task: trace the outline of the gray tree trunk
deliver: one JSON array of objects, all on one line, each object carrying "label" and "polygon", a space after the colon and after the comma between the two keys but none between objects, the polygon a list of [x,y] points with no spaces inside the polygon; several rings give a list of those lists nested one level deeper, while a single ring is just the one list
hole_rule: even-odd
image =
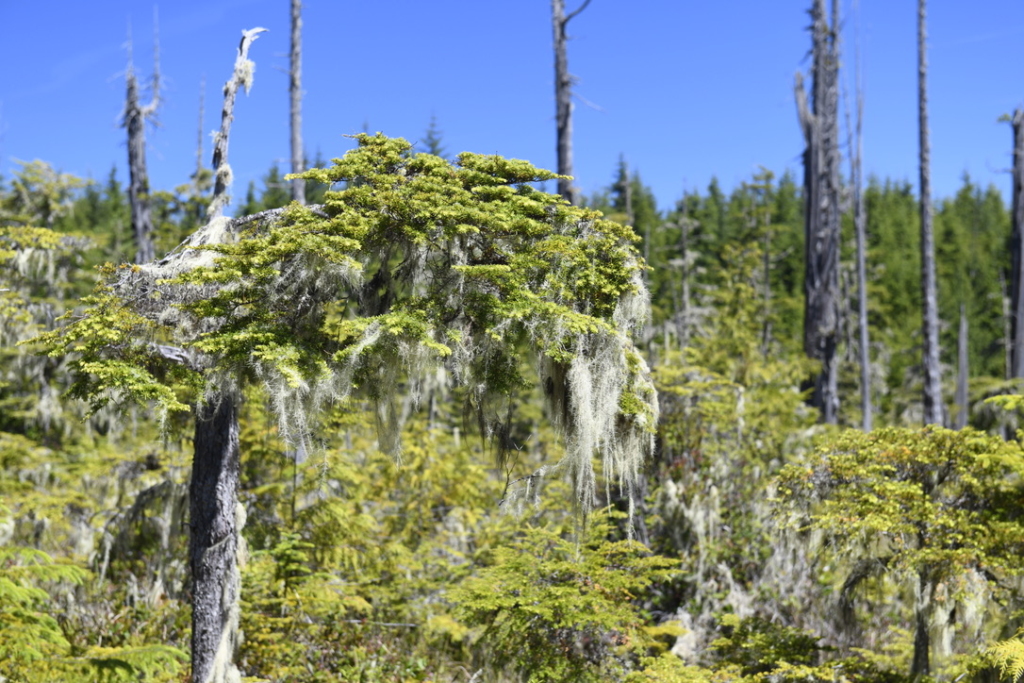
[{"label": "gray tree trunk", "polygon": [[968,322],[965,305],[961,302],[958,336],[958,372],[956,392],[956,403],[958,410],[955,426],[956,429],[962,429],[967,426],[969,416],[968,395],[969,367],[968,342]]},{"label": "gray tree trunk", "polygon": [[199,108],[197,134],[196,166],[195,173],[195,180],[198,188],[199,177],[201,177],[203,168],[204,142],[205,135],[204,130],[205,104],[205,75],[201,78],[200,87]]},{"label": "gray tree trunk", "polygon": [[224,86],[224,101],[221,120],[221,130],[216,134],[212,160],[214,172],[214,191],[208,210],[209,219],[221,217],[230,200],[227,190],[231,183],[233,174],[227,161],[228,155],[228,144],[233,115],[233,111],[238,88],[243,86],[247,94],[252,85],[255,65],[247,56],[252,42],[266,29],[259,27],[243,31],[243,36],[238,48],[234,69],[231,77]]},{"label": "gray tree trunk", "polygon": [[913,657],[911,667],[911,678],[918,682],[923,677],[930,675],[930,638],[929,627],[932,605],[932,586],[925,569],[919,570],[918,584],[915,590],[915,631]]},{"label": "gray tree trunk", "polygon": [[828,424],[837,423],[839,406],[836,351],[838,335],[838,270],[840,230],[838,124],[838,24],[837,3],[833,2],[832,29],[827,23],[823,0],[814,0],[811,11],[813,66],[812,105],[808,106],[802,75],[798,73],[796,79],[796,96],[799,118],[806,142],[804,157],[805,183],[805,294],[804,347],[808,356],[821,362],[822,368],[815,381],[810,402],[821,411],[822,421]]},{"label": "gray tree trunk", "polygon": [[211,398],[197,408],[193,463],[190,487],[190,566],[192,577],[192,683],[222,683],[241,680],[233,659],[238,640],[240,577],[238,561],[239,534],[245,518],[237,499],[240,471],[238,413],[235,399],[226,393]]},{"label": "gray tree trunk", "polygon": [[154,117],[160,102],[159,95],[160,78],[158,42],[154,28],[154,68],[152,100],[144,105],[140,103],[139,86],[131,56],[131,35],[128,42],[129,61],[126,73],[126,101],[123,122],[128,134],[128,156],[129,178],[128,194],[133,235],[136,248],[135,263],[146,263],[156,258],[152,235],[154,230],[151,216],[149,186],[146,159],[145,124],[147,119]]},{"label": "gray tree trunk", "polygon": [[558,180],[558,193],[573,205],[580,204],[579,189],[573,183],[572,115],[573,108],[572,95],[573,76],[568,72],[566,43],[567,39],[566,29],[568,22],[586,8],[591,0],[585,0],[579,8],[566,16],[564,0],[552,0],[552,10],[555,57],[555,77],[557,174],[571,177]]},{"label": "gray tree trunk", "polygon": [[[291,173],[299,173],[305,170],[304,154],[302,140],[302,131],[301,102],[302,98],[301,83],[301,0],[291,0],[291,42],[290,65],[290,117],[291,139]],[[305,196],[305,180],[296,178],[291,181],[291,192],[292,200],[304,205],[306,203]]]},{"label": "gray tree trunk", "polygon": [[1024,110],[1017,109],[1010,119],[1013,132],[1013,156],[1011,214],[1012,227],[1011,243],[1012,269],[1010,287],[1010,332],[1008,378],[1024,378]]},{"label": "gray tree trunk", "polygon": [[858,305],[859,355],[861,386],[862,430],[869,433],[873,427],[873,409],[871,401],[870,355],[867,296],[866,287],[867,280],[866,269],[866,211],[863,190],[863,137],[862,132],[863,110],[863,96],[860,80],[858,48],[857,71],[856,112],[853,149],[851,155],[852,179],[854,198],[854,222],[856,238]]},{"label": "gray tree trunk", "polygon": [[918,0],[918,77],[919,99],[921,253],[923,313],[923,349],[922,358],[924,385],[923,392],[924,424],[943,424],[943,405],[939,354],[937,288],[930,177],[930,148],[927,109],[926,0]]}]

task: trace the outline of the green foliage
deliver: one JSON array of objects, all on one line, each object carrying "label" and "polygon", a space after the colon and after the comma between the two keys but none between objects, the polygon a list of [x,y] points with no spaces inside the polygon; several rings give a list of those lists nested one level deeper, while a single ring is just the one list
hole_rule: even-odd
[{"label": "green foliage", "polygon": [[976,568],[993,577],[1013,576],[1024,568],[1017,559],[1024,548],[1024,526],[1020,523],[1016,501],[1021,492],[1024,459],[1019,444],[970,430],[957,432],[938,428],[919,430],[884,429],[868,434],[847,430],[819,452],[820,459],[810,467],[788,466],[779,476],[778,493],[781,504],[797,503],[808,512],[795,523],[824,531],[841,548],[876,549],[891,570],[927,571],[935,578],[955,582],[967,569]]},{"label": "green foliage", "polygon": [[552,529],[530,528],[510,547],[496,547],[485,556],[486,565],[449,594],[460,619],[476,629],[471,636],[476,643],[485,646],[493,666],[515,670],[530,682],[608,680],[623,674],[628,653],[642,653],[652,644],[644,629],[645,619],[634,603],[652,582],[665,579],[678,563],[649,553],[644,547],[632,541],[608,541],[608,522],[596,515],[591,521],[585,538],[574,540]]},{"label": "green foliage", "polygon": [[1017,637],[1002,641],[992,647],[989,654],[999,665],[1000,676],[1010,683],[1016,683],[1024,674],[1024,642],[1018,633]]},{"label": "green foliage", "polygon": [[818,644],[819,638],[801,630],[772,623],[762,618],[756,617],[741,619],[735,615],[727,614],[720,619],[723,636],[713,642],[710,646],[722,661],[739,666],[744,677],[753,677],[771,672],[785,665],[807,667],[816,665],[821,654],[831,649]]},{"label": "green foliage", "polygon": [[[834,567],[835,582],[841,584],[841,600],[853,605],[855,591],[880,577],[889,577],[917,592],[914,604],[915,620],[931,621],[934,611],[960,605],[967,611],[982,590],[991,591],[1000,601],[1013,598],[1007,584],[1024,569],[1020,559],[1024,546],[1024,530],[1019,511],[1024,460],[1020,444],[967,429],[959,432],[935,428],[912,430],[888,428],[867,434],[845,431],[821,449],[809,465],[787,465],[777,480],[779,517],[799,529],[823,533],[825,539],[819,551]],[[980,628],[968,619],[948,626],[961,629]],[[922,655],[920,637],[914,639],[915,654]]]}]

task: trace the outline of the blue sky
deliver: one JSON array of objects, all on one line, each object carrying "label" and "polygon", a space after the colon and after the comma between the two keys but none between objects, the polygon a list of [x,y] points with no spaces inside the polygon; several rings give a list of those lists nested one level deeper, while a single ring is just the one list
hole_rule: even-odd
[{"label": "blue sky", "polygon": [[[705,188],[713,175],[728,191],[763,167],[800,172],[801,141],[793,97],[793,74],[808,67],[807,0],[710,2],[594,0],[570,25],[569,68],[579,78],[575,128],[577,182],[587,195],[609,186],[621,153],[667,209],[686,189]],[[555,167],[552,35],[548,0],[382,0],[355,2],[306,0],[304,7],[304,138],[309,155],[339,156],[353,144],[344,135],[368,129],[417,141],[435,115],[449,153],[470,151],[524,158],[547,169]],[[144,77],[152,73],[153,3],[125,0],[27,2],[0,0],[0,172],[8,178],[19,160],[43,159],[68,172],[103,180],[114,165],[122,182],[126,175],[125,133],[117,124],[123,101],[126,33],[131,22],[137,71]],[[230,149],[237,198],[277,160],[284,169],[289,154],[287,70],[289,0],[179,0],[159,5],[160,55],[165,87],[158,128],[147,131],[151,185],[164,190],[186,182],[195,164],[200,82],[205,77],[204,159],[209,166],[211,131],[218,127],[222,85],[229,77],[242,28],[268,27],[249,53],[258,66],[252,94],[238,101]],[[954,194],[965,171],[979,184],[995,183],[1008,197],[1011,134],[997,118],[1024,103],[1024,3],[1019,0],[933,0],[929,9],[930,93],[934,192],[937,198]],[[861,0],[860,11],[843,1],[845,65],[851,87],[854,43],[858,33],[865,95],[865,166],[867,173],[917,182],[916,2]]]}]

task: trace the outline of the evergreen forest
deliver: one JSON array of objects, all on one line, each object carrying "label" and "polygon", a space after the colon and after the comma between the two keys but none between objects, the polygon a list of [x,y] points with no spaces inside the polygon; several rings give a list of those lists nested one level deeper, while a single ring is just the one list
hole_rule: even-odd
[{"label": "evergreen forest", "polygon": [[[148,187],[144,134],[159,98],[142,105],[133,71],[126,72],[129,177],[79,178],[37,159],[0,180],[0,682],[166,681],[776,683],[1015,681],[1024,673],[1024,243],[1024,113],[1006,117],[1016,137],[1013,198],[964,176],[955,195],[932,197],[906,180],[860,176],[855,147],[839,149],[838,20],[815,0],[810,7],[809,83],[800,109],[807,146],[800,171],[764,168],[742,183],[658,199],[623,157],[602,192],[583,197],[571,183],[571,106],[558,110],[559,168],[548,171],[500,155],[448,154],[436,120],[402,139],[364,133],[341,159],[306,159],[300,142],[288,171],[274,163],[228,205],[228,142],[235,92],[253,81],[248,49],[260,29],[246,30],[228,86],[213,161],[173,188]],[[565,25],[590,2],[571,8],[552,0],[557,87],[574,83],[565,67]],[[300,6],[292,0],[296,81]]]}]

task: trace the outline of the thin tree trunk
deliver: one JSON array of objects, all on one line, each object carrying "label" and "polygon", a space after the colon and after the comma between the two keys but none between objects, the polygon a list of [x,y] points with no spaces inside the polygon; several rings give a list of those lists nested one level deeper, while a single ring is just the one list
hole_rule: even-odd
[{"label": "thin tree trunk", "polygon": [[154,62],[153,93],[151,101],[144,106],[140,103],[138,82],[131,56],[132,43],[130,33],[128,42],[129,62],[126,74],[126,101],[123,122],[128,134],[128,154],[129,182],[128,193],[133,236],[136,248],[135,262],[142,264],[154,260],[155,252],[152,236],[154,231],[151,213],[148,176],[146,160],[145,124],[147,119],[155,115],[160,102],[159,95],[160,79],[158,37],[154,26]]},{"label": "thin tree trunk", "polygon": [[205,75],[201,77],[197,134],[196,166],[194,179],[196,185],[197,195],[199,190],[199,183],[203,169],[204,140],[205,96]]},{"label": "thin tree trunk", "polygon": [[238,48],[234,69],[231,77],[224,86],[224,101],[222,112],[220,131],[216,134],[212,161],[214,170],[214,191],[208,210],[208,217],[212,219],[222,216],[230,200],[227,190],[232,180],[232,171],[227,161],[228,155],[228,144],[233,115],[233,111],[238,88],[243,86],[247,94],[252,85],[255,65],[247,56],[251,43],[266,29],[259,27],[242,31],[243,36]]},{"label": "thin tree trunk", "polygon": [[566,45],[567,37],[566,29],[568,22],[586,8],[591,0],[585,0],[579,8],[566,16],[564,0],[552,0],[552,11],[555,55],[555,75],[557,172],[561,175],[570,177],[558,179],[558,193],[573,205],[578,205],[580,201],[578,188],[573,185],[572,113],[573,109],[572,96],[573,78],[568,70]]},{"label": "thin tree trunk", "polygon": [[873,429],[873,410],[871,402],[870,349],[868,321],[866,259],[866,212],[863,188],[863,136],[862,132],[863,110],[863,92],[860,79],[859,58],[859,39],[858,37],[856,65],[856,117],[854,131],[854,148],[851,152],[852,179],[854,198],[854,222],[856,239],[859,345],[859,360],[861,379],[861,394],[862,428],[866,433]]},{"label": "thin tree trunk", "polygon": [[828,424],[837,423],[839,404],[837,381],[838,291],[838,260],[840,228],[838,128],[838,7],[833,1],[832,30],[827,24],[823,0],[814,0],[810,14],[812,18],[813,66],[812,107],[808,107],[802,75],[798,73],[796,79],[796,96],[799,118],[804,134],[806,146],[804,157],[805,179],[805,293],[804,344],[808,356],[821,362],[822,367],[814,382],[811,403],[821,411],[822,421]]},{"label": "thin tree trunk", "polygon": [[937,289],[930,177],[930,148],[927,109],[926,0],[918,0],[918,47],[919,51],[918,70],[919,104],[921,252],[923,308],[923,352],[922,357],[924,382],[923,399],[925,424],[943,425],[943,407],[939,353]]},{"label": "thin tree trunk", "polygon": [[916,681],[930,674],[930,641],[929,624],[931,612],[931,584],[925,572],[921,570],[918,577],[918,584],[915,595],[915,631],[913,657],[911,668],[911,678]]},{"label": "thin tree trunk", "polygon": [[969,414],[968,397],[969,364],[968,345],[968,320],[966,314],[965,304],[961,303],[960,308],[960,317],[958,335],[958,372],[956,392],[956,401],[958,412],[955,424],[955,429],[962,429],[967,426]]},{"label": "thin tree trunk", "polygon": [[1013,156],[1011,214],[1012,227],[1011,242],[1012,269],[1010,287],[1010,326],[1008,378],[1024,378],[1024,264],[1024,204],[1024,110],[1017,109],[1010,120],[1013,132]]},{"label": "thin tree trunk", "polygon": [[239,535],[245,518],[237,499],[240,471],[238,414],[235,399],[226,393],[211,398],[197,408],[193,463],[190,490],[191,533],[190,542],[190,565],[192,576],[192,683],[222,683],[239,680],[239,674],[233,663],[233,656],[238,643],[240,581],[238,559]]},{"label": "thin tree trunk", "polygon": [[[293,174],[303,172],[305,167],[302,139],[301,101],[302,97],[301,84],[301,0],[291,0],[290,103],[291,153],[291,170]],[[306,203],[305,196],[305,180],[297,178],[291,181],[291,192],[292,200],[304,205]]]},{"label": "thin tree trunk", "polygon": [[689,253],[689,234],[694,222],[685,214],[685,210],[679,221],[680,230],[681,302],[678,323],[679,350],[685,349],[689,344],[690,335],[691,311]]}]

